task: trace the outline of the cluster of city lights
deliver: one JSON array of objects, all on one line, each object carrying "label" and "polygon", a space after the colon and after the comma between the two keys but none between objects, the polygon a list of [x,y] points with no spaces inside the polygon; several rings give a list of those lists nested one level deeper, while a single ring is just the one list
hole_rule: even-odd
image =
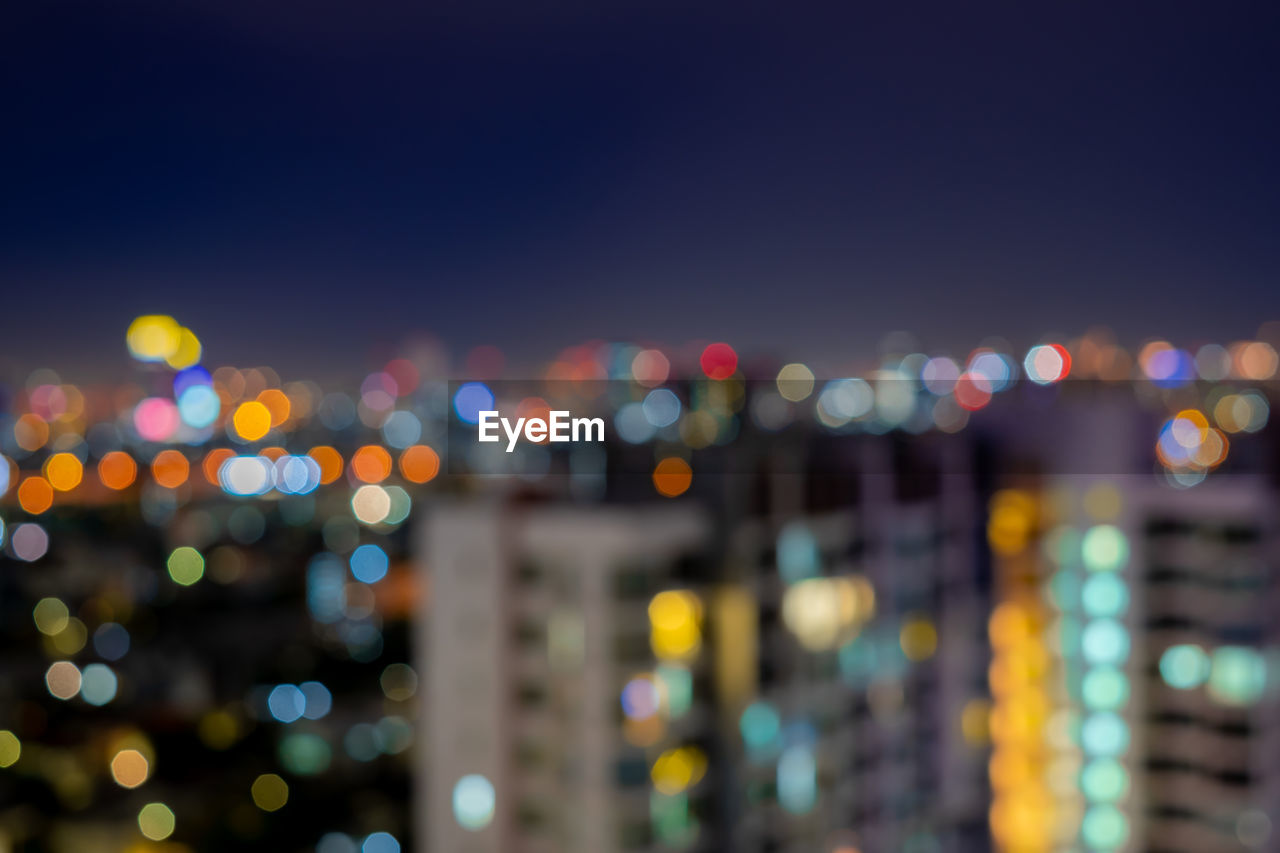
[{"label": "cluster of city lights", "polygon": [[1246,646],[1226,645],[1208,652],[1197,644],[1177,644],[1167,648],[1160,657],[1159,668],[1163,681],[1173,689],[1190,691],[1204,686],[1211,700],[1225,706],[1245,706],[1255,703],[1262,697],[1267,681],[1267,668],[1265,659],[1257,650]]},{"label": "cluster of city lights", "polygon": [[[227,512],[191,512],[164,547],[160,578],[166,598],[238,582],[252,571],[249,548],[263,539],[270,519],[320,531],[305,570],[306,607],[318,642],[338,657],[367,665],[381,657],[388,614],[406,611],[415,594],[393,536],[446,466],[441,455],[451,432],[494,407],[529,415],[548,411],[566,393],[576,406],[604,414],[621,443],[653,447],[648,483],[662,499],[687,495],[694,484],[697,451],[730,444],[748,428],[772,434],[796,426],[831,434],[957,432],[1005,394],[1069,394],[1066,379],[1127,383],[1138,403],[1161,414],[1153,456],[1175,487],[1193,487],[1227,462],[1233,444],[1267,427],[1280,360],[1272,343],[1261,339],[1187,349],[1156,340],[1131,353],[1100,335],[1037,343],[1019,356],[1008,344],[989,342],[962,356],[892,351],[864,369],[821,379],[814,365],[792,362],[754,377],[732,345],[718,341],[685,353],[624,343],[596,343],[564,350],[540,375],[547,388],[504,400],[500,351],[481,347],[467,360],[476,377],[453,387],[422,360],[394,357],[346,391],[323,389],[312,380],[285,382],[270,368],[205,367],[201,339],[171,316],[145,314],[128,326],[125,343],[143,378],[116,388],[81,387],[44,368],[31,373],[0,420],[0,498],[20,519],[0,522],[0,544],[11,557],[33,564],[49,554],[59,508],[134,503],[146,523],[171,532],[180,510],[216,504]],[[1128,722],[1127,540],[1122,529],[1102,522],[1052,533],[1056,622],[1027,578],[1040,522],[1038,497],[1015,489],[996,495],[988,535],[1005,587],[990,619],[992,708],[968,708],[964,730],[990,734],[993,835],[1004,850],[1042,849],[1069,836],[1098,851],[1118,850],[1128,836]],[[708,773],[704,749],[680,739],[678,724],[693,708],[694,675],[710,620],[698,591],[671,588],[653,595],[646,614],[654,667],[631,675],[618,697],[626,742],[648,751],[651,823],[664,843],[684,844],[698,832],[689,797]],[[937,651],[937,629],[925,615],[878,616],[875,590],[863,575],[827,573],[814,532],[793,522],[775,540],[783,627],[806,654],[832,654],[846,685],[864,690],[871,679],[894,680]],[[320,681],[258,685],[240,703],[208,709],[199,719],[199,738],[210,749],[228,750],[258,722],[272,727],[277,765],[292,778],[325,774],[338,754],[358,763],[405,753],[412,744],[417,672],[396,662],[381,671],[382,710],[355,722],[335,720],[333,693]],[[47,660],[42,686],[60,707],[119,708],[134,688],[117,662],[130,653],[137,627],[124,608],[101,618],[49,594],[30,613]],[[777,802],[788,814],[804,816],[817,807],[821,759],[813,724],[754,696],[737,719],[747,759],[772,773]],[[1175,645],[1160,657],[1160,675],[1173,690],[1204,689],[1215,702],[1237,706],[1258,701],[1267,665],[1254,648]],[[140,788],[153,778],[157,750],[144,733],[122,729],[96,768],[124,789]],[[493,824],[498,793],[487,776],[467,773],[452,789],[453,818],[476,832]],[[318,853],[397,853],[400,841],[383,831],[357,835],[329,831],[318,842]],[[157,799],[136,811],[137,830],[149,841],[164,842],[176,832],[182,812]],[[290,791],[284,776],[264,771],[243,793],[264,814],[287,808]],[[1069,690],[1080,715],[1054,691],[1051,648],[1079,657],[1079,680]],[[521,447],[511,472],[532,481],[551,470],[546,446]],[[1068,767],[1083,802],[1078,814],[1059,814],[1054,768]],[[17,733],[0,730],[0,769],[18,764],[24,751]],[[574,475],[604,478],[604,457],[583,452],[571,461]],[[89,781],[66,772],[66,802],[87,802]],[[464,459],[473,471],[485,470],[480,450]],[[87,648],[102,660],[76,663]]]},{"label": "cluster of city lights", "polygon": [[[922,613],[907,613],[899,620],[877,615],[877,593],[866,577],[833,569],[813,528],[802,521],[784,523],[774,541],[774,557],[781,586],[781,622],[803,653],[834,658],[844,683],[851,689],[866,694],[873,708],[898,702],[909,667],[932,659],[938,647],[937,627]],[[770,699],[758,695],[746,703],[737,721],[747,764],[773,770],[772,795],[783,812],[802,820],[817,808],[822,790],[820,779],[823,760],[817,723],[808,712],[786,714]],[[811,379],[795,369],[789,375],[786,393],[796,396],[804,392]],[[852,840],[838,844],[836,850],[856,850]]]},{"label": "cluster of city lights", "polygon": [[1112,524],[1097,524],[1086,529],[1080,537],[1080,554],[1086,576],[1080,594],[1085,619],[1079,641],[1084,664],[1080,693],[1084,709],[1079,738],[1086,762],[1078,782],[1087,804],[1080,827],[1080,838],[1093,850],[1112,850],[1123,846],[1130,833],[1130,821],[1121,804],[1130,784],[1125,759],[1130,743],[1129,725],[1123,713],[1131,693],[1126,668],[1131,649],[1130,633],[1123,618],[1130,598],[1126,577],[1130,549],[1124,532]]},{"label": "cluster of city lights", "polygon": [[[1084,491],[1082,505],[1092,524],[1082,527],[1054,522],[1065,506],[1075,506],[1072,489],[1047,494],[1013,489],[996,494],[988,523],[988,538],[1004,579],[1005,600],[991,617],[990,630],[994,656],[989,680],[995,703],[990,726],[994,748],[990,770],[997,797],[992,812],[992,833],[1005,849],[1016,849],[1034,842],[1048,849],[1073,849],[1078,843],[1095,852],[1121,849],[1129,839],[1131,818],[1124,808],[1131,781],[1126,758],[1130,744],[1129,719],[1131,638],[1125,618],[1131,597],[1126,577],[1130,546],[1125,532],[1112,523],[1122,511],[1119,493],[1111,483],[1099,482]],[[1026,799],[1028,791],[1036,792],[1036,803]]]},{"label": "cluster of city lights", "polygon": [[990,812],[990,831],[999,850],[1051,850],[1056,828],[1055,801],[1049,786],[1049,771],[1054,751],[1046,732],[1052,709],[1050,655],[1043,638],[1047,617],[1034,583],[1029,549],[1039,522],[1035,499],[1025,490],[1003,490],[992,497],[988,523],[988,540],[995,558],[999,600],[989,619],[988,632],[993,654],[987,677],[992,703],[987,729],[993,746],[988,765],[993,797]]},{"label": "cluster of city lights", "polygon": [[[382,482],[396,472],[408,485],[428,482],[440,472],[441,458],[422,436],[442,438],[449,409],[464,423],[473,423],[477,411],[510,401],[522,413],[549,408],[543,397],[500,402],[485,381],[464,382],[447,400],[444,382],[423,382],[416,364],[401,357],[365,377],[357,395],[322,391],[312,382],[281,383],[269,368],[208,370],[200,364],[202,346],[193,332],[166,315],[146,315],[134,321],[126,336],[129,351],[150,370],[171,369],[171,394],[146,394],[134,386],[109,394],[68,384],[46,369],[33,372],[18,402],[26,409],[0,431],[0,494],[13,491],[23,511],[36,516],[89,487],[128,490],[144,470],[161,489],[176,490],[193,480],[197,468],[208,483],[234,496],[304,495],[342,480],[360,490],[353,503],[356,516],[367,524],[395,523],[407,516],[410,502],[402,487]],[[744,415],[759,429],[773,432],[794,422],[807,409],[818,426],[834,431],[957,430],[1021,378],[1046,386],[1070,378],[1135,381],[1139,399],[1151,403],[1187,401],[1186,393],[1199,394],[1198,407],[1181,406],[1163,425],[1154,446],[1156,456],[1176,485],[1194,485],[1227,459],[1232,434],[1259,432],[1269,419],[1270,403],[1262,389],[1234,386],[1275,380],[1278,360],[1274,346],[1263,340],[1204,345],[1193,352],[1162,341],[1148,342],[1133,356],[1098,334],[1069,342],[1036,344],[1019,360],[1002,345],[980,346],[963,359],[913,352],[888,356],[866,373],[820,382],[811,367],[796,362],[782,366],[770,387],[756,387],[749,396],[737,353],[724,342],[705,346],[696,361],[704,381],[672,388],[672,358],[663,352],[619,343],[570,348],[544,372],[549,382],[623,380],[637,391],[605,394],[616,435],[625,442],[669,447],[673,442],[692,450],[733,441]],[[290,453],[283,445],[295,433],[344,435],[355,426],[379,431],[382,442],[357,448],[348,460],[327,441]],[[694,475],[685,452],[660,453],[653,470],[654,491],[671,498],[686,493]],[[166,493],[144,488],[141,498],[155,518],[166,515]],[[22,473],[21,466],[42,449],[46,454],[38,472]],[[97,456],[97,484],[86,483],[89,456]],[[209,442],[219,445],[192,460],[190,449]],[[27,541],[22,554],[40,553],[39,543]]]},{"label": "cluster of city lights", "polygon": [[[653,671],[636,674],[624,687],[620,696],[624,718],[623,733],[628,742],[637,747],[654,747],[670,734],[671,723],[685,716],[693,705],[693,677],[690,668],[702,649],[705,610],[702,598],[691,590],[676,589],[659,592],[649,601],[648,612],[650,646],[658,662]],[[689,808],[690,791],[706,776],[707,756],[695,745],[683,744],[660,751],[649,764],[651,781],[650,818],[655,834],[666,844],[681,845],[691,840],[699,830]]]}]

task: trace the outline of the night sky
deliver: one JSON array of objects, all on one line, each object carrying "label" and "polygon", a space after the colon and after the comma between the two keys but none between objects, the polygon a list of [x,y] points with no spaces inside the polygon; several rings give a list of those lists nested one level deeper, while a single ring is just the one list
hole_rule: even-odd
[{"label": "night sky", "polygon": [[929,348],[966,349],[991,334],[1025,345],[1045,331],[1072,334],[1105,322],[1128,344],[1156,334],[1182,343],[1249,337],[1262,320],[1280,318],[1280,16],[1275,4],[1035,3],[728,4],[599,2],[562,4],[197,3],[9,3],[0,15],[4,204],[0,206],[0,357],[12,365],[57,367],[71,380],[97,370],[129,370],[123,330],[138,312],[171,312],[204,338],[208,364],[272,363],[298,376],[344,368],[418,331],[433,332],[454,348],[497,343],[518,360],[543,358],[585,338],[722,339],[746,349],[835,365],[872,352],[885,331],[908,328]]}]

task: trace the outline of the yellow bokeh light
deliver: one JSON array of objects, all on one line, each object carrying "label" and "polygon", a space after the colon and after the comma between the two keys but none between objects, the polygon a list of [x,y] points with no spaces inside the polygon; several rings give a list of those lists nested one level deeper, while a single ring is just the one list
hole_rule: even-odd
[{"label": "yellow bokeh light", "polygon": [[84,623],[78,618],[70,617],[62,630],[51,636],[49,643],[57,654],[69,656],[79,653],[85,646],[88,640],[88,630]]},{"label": "yellow bokeh light", "polygon": [[273,812],[281,808],[287,803],[289,791],[287,783],[279,776],[275,774],[264,774],[257,777],[251,787],[251,796],[256,806],[264,811]]},{"label": "yellow bokeh light", "polygon": [[[993,610],[988,625],[993,654],[988,674],[993,703],[988,714],[986,703],[978,699],[966,705],[960,722],[966,741],[976,745],[988,740],[995,746],[988,761],[988,774],[994,795],[989,815],[990,828],[998,850],[1008,853],[1050,851],[1060,822],[1050,787],[1050,768],[1056,754],[1048,734],[1054,705],[1049,690],[1053,662],[1043,636],[1047,615],[1033,580],[1026,575],[1022,553],[1036,533],[1038,511],[1031,493],[1019,491],[999,492],[993,502],[993,513],[1002,511],[1027,517],[1025,534],[1008,525],[1004,530],[1015,534],[1003,540],[999,534],[989,537],[998,558],[996,568],[1005,599]],[[1109,495],[1092,496],[1102,511],[1108,511]]]},{"label": "yellow bokeh light", "polygon": [[169,837],[175,829],[176,821],[173,811],[163,803],[153,802],[145,805],[139,812],[137,820],[139,828],[143,835],[152,841],[160,841]]},{"label": "yellow bokeh light", "polygon": [[1003,649],[1031,636],[1033,629],[1031,619],[1024,609],[1014,602],[1004,602],[995,609],[990,617],[988,629],[992,645],[997,649]]},{"label": "yellow bokeh light", "polygon": [[981,699],[974,699],[967,703],[962,711],[961,718],[961,732],[966,742],[972,745],[981,746],[989,742],[990,736],[989,729],[990,703]]},{"label": "yellow bokeh light", "polygon": [[815,377],[812,371],[806,365],[799,363],[791,363],[782,367],[777,375],[776,382],[780,396],[789,401],[794,402],[802,401],[812,394],[815,383]]},{"label": "yellow bokeh light", "polygon": [[179,331],[176,345],[173,351],[164,357],[165,362],[173,369],[180,370],[193,366],[199,362],[202,354],[202,346],[198,338],[190,329],[183,327]]},{"label": "yellow bokeh light", "polygon": [[233,425],[236,432],[241,438],[247,441],[256,441],[261,439],[270,431],[272,424],[272,418],[271,411],[263,403],[256,401],[249,401],[238,406],[233,416]]},{"label": "yellow bokeh light", "polygon": [[174,582],[183,586],[191,586],[197,582],[203,577],[205,566],[204,556],[196,549],[189,546],[181,546],[173,550],[167,560],[167,566],[168,572]]},{"label": "yellow bokeh light", "polygon": [[0,768],[7,768],[18,762],[22,751],[20,739],[12,732],[8,730],[0,730]]},{"label": "yellow bokeh light", "polygon": [[832,648],[837,644],[841,630],[840,608],[838,599],[831,593],[827,578],[811,578],[795,584],[787,588],[782,601],[782,617],[784,625],[792,632],[806,649],[813,651]]},{"label": "yellow bokeh light", "polygon": [[174,355],[180,347],[182,328],[173,317],[165,315],[143,315],[135,319],[129,326],[126,336],[126,343],[132,355],[137,359],[143,361],[162,361]]},{"label": "yellow bokeh light", "polygon": [[1035,528],[1036,509],[1033,499],[1025,492],[1017,490],[1002,490],[992,497],[987,533],[989,544],[999,556],[1009,556],[1022,552]]},{"label": "yellow bokeh light", "polygon": [[1123,499],[1119,490],[1112,484],[1108,482],[1101,482],[1090,487],[1086,492],[1083,499],[1084,510],[1097,522],[1111,522],[1116,520],[1121,514],[1123,507]]},{"label": "yellow bokeh light", "polygon": [[693,594],[686,591],[668,590],[655,595],[647,609],[652,624],[656,627],[667,629],[677,628],[689,621],[696,619],[699,609],[696,598]]},{"label": "yellow bokeh light", "polygon": [[655,789],[660,793],[671,796],[681,793],[697,783],[705,776],[707,761],[705,754],[698,747],[686,746],[663,752],[657,759],[651,769],[651,776]]},{"label": "yellow bokeh light", "polygon": [[215,710],[206,714],[200,719],[197,729],[200,738],[205,745],[212,749],[221,751],[227,749],[235,743],[239,736],[239,726],[235,717],[230,713],[224,710]]},{"label": "yellow bokeh light", "polygon": [[833,649],[856,636],[866,618],[874,611],[874,594],[865,579],[859,576],[840,576],[827,578],[810,578],[789,586],[783,595],[782,608],[782,622],[806,650],[816,651]]},{"label": "yellow bokeh light", "polygon": [[689,591],[672,591],[659,592],[651,601],[648,609],[651,625],[651,645],[654,652],[659,658],[666,660],[679,660],[690,656],[697,651],[701,643],[701,631],[702,605],[697,596]]},{"label": "yellow bokeh light", "polygon": [[907,619],[900,631],[900,644],[903,652],[908,659],[914,662],[922,661],[932,657],[936,650],[938,637],[934,624],[926,618],[922,617]]},{"label": "yellow bokeh light", "polygon": [[59,598],[47,597],[40,600],[33,610],[33,618],[39,631],[48,636],[55,636],[66,628],[69,620],[69,611],[66,605]]},{"label": "yellow bokeh light", "polygon": [[80,460],[71,453],[62,452],[54,454],[47,459],[43,468],[44,475],[54,490],[65,492],[75,489],[81,482],[83,475],[83,466]]}]

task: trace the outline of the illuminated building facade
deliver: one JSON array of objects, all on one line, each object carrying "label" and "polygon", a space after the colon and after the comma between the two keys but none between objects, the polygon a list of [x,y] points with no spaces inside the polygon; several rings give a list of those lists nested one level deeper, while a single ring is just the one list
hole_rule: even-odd
[{"label": "illuminated building facade", "polygon": [[985,669],[987,656],[983,618],[988,606],[969,445],[860,436],[839,439],[820,449],[826,467],[804,478],[782,472],[766,483],[760,512],[740,522],[731,537],[730,562],[758,605],[758,663],[753,676],[754,692],[721,691],[722,710],[734,720],[735,804],[728,829],[730,849],[748,851],[794,850],[865,851],[881,850],[968,851],[986,842],[987,826]]},{"label": "illuminated building facade", "polygon": [[1139,658],[1137,690],[1145,699],[1146,715],[1141,744],[1143,763],[1135,769],[1134,788],[1141,798],[1146,820],[1143,849],[1162,850],[1273,850],[1277,842],[1272,826],[1280,802],[1275,769],[1277,704],[1274,674],[1267,673],[1276,645],[1276,494],[1261,478],[1233,475],[1183,492],[1146,487],[1126,497],[1134,502],[1130,528],[1143,605],[1143,641],[1134,652]]},{"label": "illuminated building facade", "polygon": [[448,601],[448,607],[427,606],[418,640],[418,659],[429,674],[418,810],[423,851],[510,851],[595,853],[646,849],[656,842],[696,850],[710,838],[698,815],[710,812],[696,788],[707,774],[706,730],[712,716],[702,690],[705,617],[702,555],[709,531],[700,514],[681,509],[543,509],[490,502],[460,502],[433,506],[422,530],[422,553],[433,602]]}]

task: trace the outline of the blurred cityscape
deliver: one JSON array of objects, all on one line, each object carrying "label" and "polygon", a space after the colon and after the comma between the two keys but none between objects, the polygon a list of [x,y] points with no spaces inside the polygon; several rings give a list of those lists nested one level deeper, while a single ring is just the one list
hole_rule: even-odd
[{"label": "blurred cityscape", "polygon": [[[11,379],[0,402],[3,555],[0,559],[0,850],[68,853],[250,850],[382,853],[705,851],[798,853],[1279,850],[1280,774],[1277,539],[1280,433],[1273,424],[1280,325],[1264,325],[1253,340],[1185,347],[1157,340],[1127,351],[1101,330],[1017,351],[990,341],[965,354],[924,354],[903,334],[887,337],[877,361],[841,377],[816,377],[809,365],[752,361],[724,342],[667,348],[593,341],[517,378],[494,347],[477,348],[455,366],[440,348],[416,344],[347,388],[279,376],[269,368],[206,367],[198,334],[165,315],[143,315],[129,327],[117,385],[79,385],[44,368]],[[520,445],[513,454],[474,441],[477,410],[540,412],[554,406],[607,418],[604,444]]]}]

